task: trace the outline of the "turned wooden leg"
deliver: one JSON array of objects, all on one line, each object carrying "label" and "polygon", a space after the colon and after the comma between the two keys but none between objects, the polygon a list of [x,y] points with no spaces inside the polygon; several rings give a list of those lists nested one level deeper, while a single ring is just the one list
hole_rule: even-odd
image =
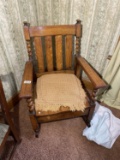
[{"label": "turned wooden leg", "polygon": [[83,119],[85,123],[89,128],[90,126],[90,122],[88,120],[88,115],[84,115],[86,116],[82,116]]},{"label": "turned wooden leg", "polygon": [[84,120],[88,127],[90,127],[90,122],[93,116],[94,111],[95,107],[95,99],[97,90],[95,89],[94,88],[92,95],[92,101],[90,103],[90,109],[88,115],[84,116],[83,117]]},{"label": "turned wooden leg", "polygon": [[35,132],[35,136],[38,137],[40,130],[40,124],[39,124],[35,115],[35,110],[34,103],[32,99],[33,98],[28,98],[30,99],[27,99],[29,111],[30,120],[32,124],[32,127]]},{"label": "turned wooden leg", "polygon": [[87,126],[90,127],[90,122],[92,118],[94,112],[95,104],[92,104],[90,108],[89,109],[88,115],[86,115],[82,117]]},{"label": "turned wooden leg", "polygon": [[90,102],[90,106],[89,110],[88,115],[83,116],[83,119],[88,127],[90,127],[90,122],[93,116],[94,111],[95,107],[95,100],[97,89],[94,89],[91,96],[89,96],[90,100],[89,104]]},{"label": "turned wooden leg", "polygon": [[29,114],[32,125],[33,129],[35,132],[35,136],[38,137],[39,135],[40,129],[40,125],[37,121],[36,117],[35,117],[34,113],[30,112],[30,114]]},{"label": "turned wooden leg", "polygon": [[90,127],[90,122],[93,116],[94,111],[95,107],[95,103],[93,106],[91,106],[87,119],[88,119],[88,127]]}]

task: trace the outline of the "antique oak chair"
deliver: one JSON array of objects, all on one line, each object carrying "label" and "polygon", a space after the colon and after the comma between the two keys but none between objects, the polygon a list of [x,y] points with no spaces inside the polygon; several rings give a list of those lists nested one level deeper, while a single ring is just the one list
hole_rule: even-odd
[{"label": "antique oak chair", "polygon": [[[87,62],[80,54],[80,41],[82,33],[81,32],[81,24],[79,19],[75,25],[62,25],[46,26],[42,26],[32,27],[29,23],[25,22],[24,25],[24,33],[28,51],[29,59],[26,63],[23,77],[22,84],[19,97],[27,100],[29,110],[29,114],[33,129],[37,138],[40,128],[40,124],[42,123],[65,119],[78,117],[82,116],[87,125],[89,126],[95,106],[94,101],[95,93],[97,89],[106,87],[105,83]],[[93,85],[93,93],[91,96],[83,85],[82,89],[82,81],[81,72],[83,69],[86,74],[91,81]]]},{"label": "antique oak chair", "polygon": [[[18,132],[15,127],[12,119],[8,109],[8,105],[6,101],[5,96],[2,85],[1,80],[0,81],[0,104],[2,113],[1,116],[2,116],[4,120],[4,124],[3,122],[1,123],[0,124],[0,153],[1,153],[4,147],[5,143],[6,142],[9,135],[11,135],[15,141],[15,145],[14,145],[13,149],[9,158],[10,159],[12,158],[14,151],[18,143],[20,143],[21,140],[20,139]],[[1,155],[0,158],[1,159],[2,159]]]}]

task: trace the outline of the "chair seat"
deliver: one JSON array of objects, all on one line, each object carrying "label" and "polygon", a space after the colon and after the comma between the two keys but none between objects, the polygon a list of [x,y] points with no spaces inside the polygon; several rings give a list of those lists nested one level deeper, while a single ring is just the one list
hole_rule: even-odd
[{"label": "chair seat", "polygon": [[3,141],[5,136],[7,133],[9,129],[9,126],[5,124],[0,123],[0,145],[1,145]]},{"label": "chair seat", "polygon": [[58,73],[56,74],[50,74],[44,75],[37,79],[36,92],[37,97],[35,100],[35,105],[36,115],[38,115],[40,116],[53,114],[61,112],[70,111],[84,111],[86,107],[86,95],[82,87],[80,80],[73,74],[62,73]]}]

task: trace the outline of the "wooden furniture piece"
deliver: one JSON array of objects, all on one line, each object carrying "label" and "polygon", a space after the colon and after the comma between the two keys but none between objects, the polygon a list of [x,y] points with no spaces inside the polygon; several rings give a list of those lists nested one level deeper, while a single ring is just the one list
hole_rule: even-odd
[{"label": "wooden furniture piece", "polygon": [[[13,121],[9,112],[8,105],[6,101],[5,96],[3,89],[1,79],[0,81],[0,105],[2,113],[3,119],[4,117],[4,122],[6,123],[2,124],[4,123],[0,123],[0,153],[1,153],[4,147],[5,143],[7,140],[8,136],[10,136],[10,135],[14,138],[15,142],[15,145],[12,151],[9,159],[13,158],[12,157],[17,144],[20,143],[21,140],[20,139],[18,132],[15,127]],[[1,159],[2,159],[1,155],[0,158]]]},{"label": "wooden furniture piece", "polygon": [[[106,84],[99,76],[95,71],[80,54],[80,42],[82,34],[81,30],[82,28],[80,20],[77,20],[77,23],[74,25],[67,25],[45,26],[40,26],[32,27],[29,23],[25,22],[24,25],[24,32],[28,53],[29,59],[26,63],[23,77],[22,84],[19,96],[21,99],[24,98],[27,100],[28,104],[30,119],[37,138],[40,128],[40,124],[42,123],[65,119],[69,118],[73,118],[82,116],[84,120],[89,127],[91,120],[95,105],[94,100],[97,89],[106,87]],[[65,108],[63,104],[62,104],[57,112],[51,112],[50,109],[44,113],[42,109],[37,111],[36,104],[36,99],[41,96],[37,94],[40,92],[36,92],[37,88],[34,86],[43,75],[54,75],[56,74],[60,76],[61,73],[66,74],[74,74],[79,80],[79,84],[82,80],[81,71],[83,70],[91,81],[93,85],[93,90],[92,95],[89,94],[84,86],[83,87],[87,96],[87,99],[85,103],[85,107],[84,111],[78,110],[71,110],[69,106]],[[46,90],[47,96],[51,96],[47,91],[53,92],[49,87],[51,87],[51,83],[49,86],[47,83],[48,87],[48,90]],[[49,79],[46,79],[39,83],[44,83],[45,80],[49,84]],[[59,92],[56,92],[59,98]]]}]

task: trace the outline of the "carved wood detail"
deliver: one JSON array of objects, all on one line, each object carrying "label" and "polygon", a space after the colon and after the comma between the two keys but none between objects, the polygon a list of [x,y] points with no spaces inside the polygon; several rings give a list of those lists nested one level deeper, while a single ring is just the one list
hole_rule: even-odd
[{"label": "carved wood detail", "polygon": [[79,55],[80,53],[80,38],[78,37],[76,37],[76,54]]},{"label": "carved wood detail", "polygon": [[34,102],[32,98],[28,98],[27,100],[28,106],[30,112],[34,111],[35,106]]},{"label": "carved wood detail", "polygon": [[30,61],[32,58],[32,51],[30,41],[26,41],[27,48],[29,59]]}]

